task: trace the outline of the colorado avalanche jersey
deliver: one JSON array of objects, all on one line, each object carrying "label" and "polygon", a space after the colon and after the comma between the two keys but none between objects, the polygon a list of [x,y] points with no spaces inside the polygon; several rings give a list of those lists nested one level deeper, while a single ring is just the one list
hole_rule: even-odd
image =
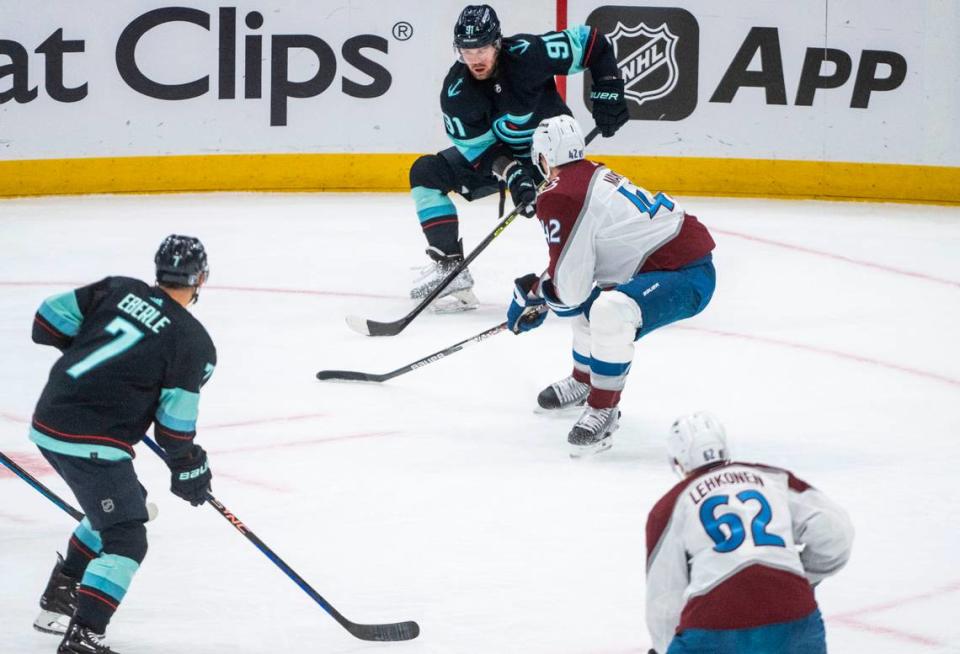
[{"label": "colorado avalanche jersey", "polygon": [[655,650],[665,652],[675,633],[687,629],[740,629],[801,619],[816,609],[812,585],[840,569],[849,558],[853,532],[846,513],[817,490],[784,469],[737,462],[713,466],[680,482],[655,505],[647,520],[647,621]]},{"label": "colorado avalanche jersey", "polygon": [[441,107],[446,130],[453,143],[468,162],[478,167],[483,174],[488,174],[495,154],[508,153],[529,163],[529,152],[534,130],[543,119],[571,113],[557,90],[554,76],[575,74],[589,69],[595,78],[619,75],[612,49],[605,37],[594,28],[580,25],[558,32],[552,32],[541,35],[521,34],[503,39],[494,75],[486,80],[475,80],[465,63],[454,63],[445,78],[441,92]]},{"label": "colorado avalanche jersey", "polygon": [[577,307],[587,300],[595,285],[604,288],[626,282],[639,273],[658,270],[675,270],[708,255],[716,245],[707,230],[694,216],[686,214],[680,205],[662,192],[654,195],[600,164],[585,159],[560,166],[558,177],[547,185],[537,198],[536,212],[544,230],[551,258],[543,279],[552,281],[552,289],[546,295],[552,306],[559,305],[560,310]]},{"label": "colorado avalanche jersey", "polygon": [[35,411],[29,438],[46,449],[70,455],[111,460],[133,458],[133,448],[153,422],[157,441],[170,454],[190,445],[195,434],[200,387],[209,379],[216,363],[216,350],[206,330],[188,311],[162,291],[139,280],[123,277],[108,277],[96,283],[45,299],[34,319],[33,341],[58,347],[64,353],[54,365]]}]

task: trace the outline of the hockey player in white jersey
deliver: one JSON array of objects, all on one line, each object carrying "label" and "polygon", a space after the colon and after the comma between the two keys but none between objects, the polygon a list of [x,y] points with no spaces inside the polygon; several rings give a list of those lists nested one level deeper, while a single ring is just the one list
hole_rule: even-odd
[{"label": "hockey player in white jersey", "polygon": [[826,654],[824,627],[812,587],[844,566],[850,555],[854,529],[845,511],[791,472],[771,466],[734,462],[730,459],[725,432],[718,419],[704,412],[681,417],[672,425],[667,444],[671,463],[684,479],[659,500],[649,514],[646,529],[647,551],[646,619],[656,653],[665,654]]},{"label": "hockey player in white jersey", "polygon": [[710,301],[716,284],[711,252],[715,244],[706,228],[665,193],[652,194],[604,166],[584,159],[584,139],[577,121],[564,115],[542,121],[534,132],[531,153],[548,183],[537,199],[536,214],[543,227],[549,251],[549,265],[543,275],[530,274],[517,279],[507,321],[514,333],[528,331],[544,322],[544,304],[560,316],[573,318],[573,374],[546,388],[537,399],[541,407],[552,410],[587,404],[568,437],[573,457],[594,453],[610,448],[610,435],[619,427],[619,401],[633,357],[634,341],[665,325],[700,313]]}]

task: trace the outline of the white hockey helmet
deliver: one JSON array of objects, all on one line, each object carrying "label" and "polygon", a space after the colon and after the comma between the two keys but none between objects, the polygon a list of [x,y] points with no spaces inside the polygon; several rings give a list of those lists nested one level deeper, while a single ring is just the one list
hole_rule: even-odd
[{"label": "white hockey helmet", "polygon": [[[580,127],[576,120],[570,116],[564,114],[543,120],[534,131],[532,140],[531,153],[532,160],[546,179],[549,174],[549,168],[555,167],[584,158],[585,141]],[[542,167],[540,154],[546,159],[547,170]]]},{"label": "white hockey helmet", "polygon": [[730,460],[725,430],[717,418],[708,412],[698,412],[678,418],[671,426],[667,441],[667,447],[671,464],[681,477],[701,467],[718,462],[725,462]]}]

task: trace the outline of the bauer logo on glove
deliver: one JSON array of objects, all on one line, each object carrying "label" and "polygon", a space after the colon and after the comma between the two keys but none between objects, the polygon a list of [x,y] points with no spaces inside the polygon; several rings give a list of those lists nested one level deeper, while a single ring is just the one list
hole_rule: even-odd
[{"label": "bauer logo on glove", "polygon": [[589,95],[593,104],[592,113],[597,126],[604,137],[610,137],[629,120],[629,111],[624,94],[624,81],[618,77],[605,77],[596,80]]}]

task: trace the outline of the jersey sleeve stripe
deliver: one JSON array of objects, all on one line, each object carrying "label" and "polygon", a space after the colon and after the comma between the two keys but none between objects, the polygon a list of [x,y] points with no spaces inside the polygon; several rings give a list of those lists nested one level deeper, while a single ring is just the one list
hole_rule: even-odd
[{"label": "jersey sleeve stripe", "polygon": [[46,299],[38,310],[39,315],[53,327],[64,335],[71,337],[76,336],[83,319],[83,315],[80,309],[74,291],[56,295]]},{"label": "jersey sleeve stripe", "polygon": [[158,424],[156,427],[156,432],[164,437],[181,441],[192,441],[195,436],[195,431],[187,432],[182,434],[169,429],[165,429]]},{"label": "jersey sleeve stripe", "polygon": [[35,316],[34,321],[37,326],[47,333],[57,341],[69,341],[70,337],[62,333],[54,327],[38,312]]},{"label": "jersey sleeve stripe", "polygon": [[178,419],[166,413],[162,409],[158,409],[156,416],[156,422],[175,431],[187,433],[195,431],[195,421],[185,420]]},{"label": "jersey sleeve stripe", "polygon": [[195,430],[199,404],[199,394],[179,388],[163,388],[160,392],[160,400],[155,417],[158,423],[170,429],[180,432],[191,432]]},{"label": "jersey sleeve stripe", "polygon": [[588,48],[592,49],[593,40],[590,38],[593,31],[589,26],[583,25],[579,25],[564,30],[571,45],[571,63],[568,74],[574,74],[582,72],[585,68],[585,64],[589,56],[589,51],[584,57],[585,47],[589,39],[589,44]]}]

